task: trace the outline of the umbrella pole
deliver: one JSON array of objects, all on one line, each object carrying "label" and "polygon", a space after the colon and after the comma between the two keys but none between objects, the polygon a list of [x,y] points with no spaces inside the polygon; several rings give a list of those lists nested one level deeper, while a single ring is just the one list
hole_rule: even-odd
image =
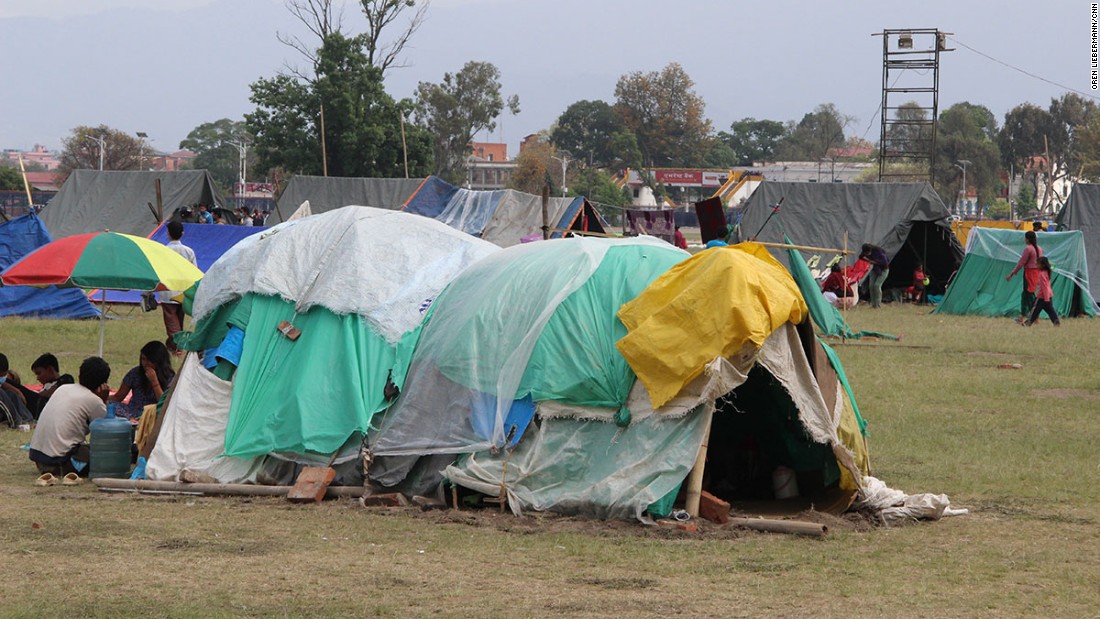
[{"label": "umbrella pole", "polygon": [[106,289],[101,289],[101,307],[99,336],[98,351],[98,355],[101,359],[103,355],[104,341],[105,307]]}]

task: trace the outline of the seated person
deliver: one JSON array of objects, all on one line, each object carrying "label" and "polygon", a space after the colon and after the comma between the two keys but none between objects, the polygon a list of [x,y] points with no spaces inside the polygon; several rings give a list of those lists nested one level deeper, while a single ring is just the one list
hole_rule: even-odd
[{"label": "seated person", "polygon": [[[128,371],[122,380],[122,384],[111,399],[120,403],[117,410],[117,416],[133,420],[140,417],[146,405],[157,403],[175,375],[170,362],[170,355],[164,343],[159,341],[151,341],[141,348],[139,359],[139,364]],[[123,403],[128,394],[130,398],[129,403]]]},{"label": "seated person", "polygon": [[913,274],[913,284],[906,289],[906,295],[913,303],[920,303],[924,300],[925,292],[925,288],[929,282],[922,264],[918,263],[915,268]]},{"label": "seated person", "polygon": [[849,269],[843,268],[838,264],[833,264],[830,268],[830,274],[822,284],[822,294],[834,307],[843,308],[850,308],[855,306],[858,301],[858,296],[850,279]]},{"label": "seated person", "polygon": [[19,376],[14,372],[9,371],[9,362],[6,356],[0,353],[0,422],[8,425],[13,429],[25,424],[29,424],[33,419],[32,415],[27,406],[27,401],[18,387]]},{"label": "seated person", "polygon": [[34,418],[38,418],[47,401],[58,387],[65,384],[74,384],[75,380],[71,374],[60,374],[58,358],[50,353],[45,353],[39,357],[32,363],[31,368],[41,386],[40,390],[36,391],[21,384],[16,385],[26,400],[27,406]]},{"label": "seated person", "polygon": [[90,357],[80,365],[78,384],[61,385],[54,392],[43,409],[31,439],[29,456],[40,472],[61,475],[77,471],[73,459],[87,464],[89,458],[89,447],[85,440],[91,422],[106,415],[106,399],[111,389],[107,383],[110,376],[110,368],[106,361],[98,357]]}]

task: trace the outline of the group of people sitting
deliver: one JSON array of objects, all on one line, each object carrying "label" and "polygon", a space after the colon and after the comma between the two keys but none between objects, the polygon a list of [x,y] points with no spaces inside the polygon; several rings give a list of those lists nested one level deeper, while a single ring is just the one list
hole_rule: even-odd
[{"label": "group of people sitting", "polygon": [[[884,250],[871,244],[864,244],[858,258],[852,266],[843,267],[837,262],[831,265],[829,274],[821,285],[822,294],[830,304],[838,308],[847,309],[855,306],[859,302],[858,285],[870,272],[871,276],[868,285],[869,299],[871,307],[880,307],[882,300],[882,287],[889,273],[889,259]],[[920,304],[926,300],[926,288],[930,282],[922,264],[918,263],[912,275],[912,282],[904,291],[905,300]]]},{"label": "group of people sitting", "polygon": [[136,425],[149,406],[158,404],[176,375],[171,365],[171,356],[163,342],[151,341],[143,346],[139,355],[139,363],[125,374],[118,389],[112,392],[109,382],[112,368],[101,357],[89,357],[81,363],[76,380],[69,374],[61,374],[57,357],[47,352],[31,365],[40,386],[29,386],[22,383],[17,373],[10,370],[6,356],[0,353],[0,403],[22,409],[21,424],[35,424],[28,454],[42,475],[38,481],[49,486],[62,476],[70,482],[87,475],[92,454],[86,441],[91,422],[107,415],[107,402],[115,402],[117,414]]}]

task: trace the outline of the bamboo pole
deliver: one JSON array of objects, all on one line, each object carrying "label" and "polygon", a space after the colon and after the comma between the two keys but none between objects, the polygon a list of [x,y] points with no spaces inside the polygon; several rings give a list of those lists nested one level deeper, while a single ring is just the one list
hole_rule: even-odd
[{"label": "bamboo pole", "polygon": [[400,127],[401,131],[404,162],[405,178],[408,179],[409,177],[408,160],[406,138],[403,113],[399,113],[400,123]]},{"label": "bamboo pole", "polygon": [[808,251],[841,253],[845,255],[855,254],[855,252],[846,249],[828,248],[790,244],[758,241],[749,241],[767,247],[772,247],[790,249],[795,249]]},{"label": "bamboo pole", "polygon": [[[849,285],[847,274],[847,267],[846,260],[842,259],[842,269],[845,274],[843,281],[844,285],[843,290],[844,295],[842,303],[842,323],[845,329],[841,340],[844,344],[847,340],[846,336],[848,331],[847,314],[848,309],[847,296]],[[844,255],[848,255],[848,230],[844,231]]]},{"label": "bamboo pole", "polygon": [[18,159],[26,193],[28,200],[28,209],[33,209],[34,206],[33,201],[32,194],[22,157],[21,151],[18,155]]},{"label": "bamboo pole", "polygon": [[731,517],[728,523],[741,527],[760,531],[784,533],[823,537],[828,533],[827,525],[802,521],[780,520],[757,518],[735,518]]},{"label": "bamboo pole", "polygon": [[705,424],[703,440],[698,452],[695,463],[689,475],[685,501],[685,509],[692,518],[698,517],[701,498],[702,484],[714,410],[711,406]]},{"label": "bamboo pole", "polygon": [[[271,486],[243,484],[195,483],[105,478],[96,478],[91,481],[102,491],[115,491],[161,493],[175,493],[234,496],[263,496],[284,497],[293,486]],[[330,486],[326,491],[325,498],[363,497],[364,491],[363,486]]]}]

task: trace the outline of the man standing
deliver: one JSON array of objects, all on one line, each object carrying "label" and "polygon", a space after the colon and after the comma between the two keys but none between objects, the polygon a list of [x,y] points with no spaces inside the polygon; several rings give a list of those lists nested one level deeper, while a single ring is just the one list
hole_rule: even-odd
[{"label": "man standing", "polygon": [[[167,336],[166,345],[169,351],[174,354],[179,350],[174,342],[174,334],[182,330],[184,321],[184,312],[181,304],[173,299],[181,295],[182,291],[165,291],[160,294],[160,303]],[[177,221],[170,221],[167,226],[169,241],[166,246],[171,249],[197,267],[196,257],[193,250],[181,242],[183,231],[183,224]]]},{"label": "man standing", "polygon": [[882,248],[865,242],[862,246],[859,258],[870,263],[871,267],[871,277],[868,285],[871,308],[881,308],[882,296],[882,287],[889,274],[889,267],[890,261],[888,256]]},{"label": "man standing", "polygon": [[212,213],[210,212],[205,204],[199,204],[198,207],[197,219],[197,223],[210,224],[214,224],[214,219]]},{"label": "man standing", "polygon": [[[107,383],[110,376],[110,368],[106,361],[98,357],[89,357],[80,366],[78,376],[79,383],[59,386],[43,409],[31,440],[29,456],[40,472],[60,475],[76,471],[78,466],[86,472],[85,464],[89,461],[89,447],[84,441],[92,421],[106,415],[106,402],[110,389]],[[80,461],[74,465],[73,459]]]}]

